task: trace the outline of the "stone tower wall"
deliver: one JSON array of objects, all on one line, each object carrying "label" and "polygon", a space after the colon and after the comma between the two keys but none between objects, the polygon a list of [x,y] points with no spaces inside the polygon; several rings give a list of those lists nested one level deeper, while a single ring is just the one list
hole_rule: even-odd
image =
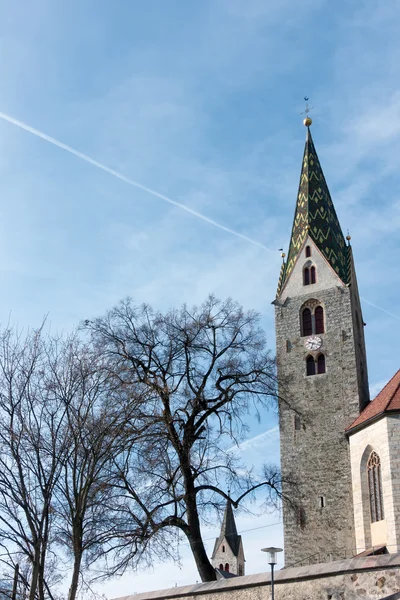
[{"label": "stone tower wall", "polygon": [[367,363],[364,330],[364,325],[356,276],[353,261],[351,259],[351,267],[352,271],[351,278],[352,284],[350,289],[352,306],[353,328],[354,341],[356,354],[356,359],[358,379],[360,406],[360,412],[364,409],[370,400]]},{"label": "stone tower wall", "polygon": [[[344,432],[346,428],[359,414],[359,386],[354,331],[352,298],[350,288],[344,285],[313,246],[313,261],[317,264],[318,284],[303,287],[302,276],[302,264],[305,260],[304,249],[283,293],[276,301],[276,331],[278,372],[280,383],[280,413],[281,465],[283,478],[298,483],[297,492],[288,484],[284,485],[284,492],[301,507],[295,511],[287,502],[284,508],[285,565],[343,559],[355,554],[355,541],[349,444]],[[304,346],[305,337],[300,336],[300,314],[302,305],[312,298],[324,307],[326,333],[319,335],[323,340],[322,349],[326,358],[326,373],[307,377],[305,359],[310,353]],[[295,415],[299,423],[300,429],[295,428]]]}]

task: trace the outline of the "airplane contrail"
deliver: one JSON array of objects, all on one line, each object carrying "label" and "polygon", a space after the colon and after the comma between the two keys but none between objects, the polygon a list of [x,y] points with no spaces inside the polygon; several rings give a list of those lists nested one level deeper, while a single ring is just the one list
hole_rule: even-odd
[{"label": "airplane contrail", "polygon": [[96,160],[74,148],[11,116],[0,111],[0,118],[32,134],[85,161],[93,166],[102,170],[134,187],[139,189],[185,211],[209,224],[261,248],[272,252],[276,252],[257,241],[249,237],[223,225],[201,213],[181,203],[176,201],[161,193],[129,178],[119,172]]},{"label": "airplane contrail", "polygon": [[361,300],[364,302],[365,302],[373,307],[378,309],[392,317],[396,318],[396,319],[400,320],[400,316],[397,315],[377,305],[362,297],[361,296]]},{"label": "airplane contrail", "polygon": [[[93,166],[102,170],[134,187],[143,191],[185,211],[219,229],[246,241],[263,249],[275,253],[272,249],[249,237],[223,225],[208,217],[171,198],[127,177],[121,173],[96,160],[74,148],[15,118],[5,113],[0,112],[0,118],[24,130],[85,161]],[[400,320],[400,317],[373,303],[362,297],[363,301],[393,317]]]}]

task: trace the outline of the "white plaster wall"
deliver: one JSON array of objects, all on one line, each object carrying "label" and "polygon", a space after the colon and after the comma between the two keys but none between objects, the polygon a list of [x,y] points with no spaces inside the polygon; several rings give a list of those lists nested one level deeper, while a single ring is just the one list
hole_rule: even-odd
[{"label": "white plaster wall", "polygon": [[[287,297],[292,297],[304,294],[309,294],[330,288],[336,285],[344,287],[344,284],[323,256],[311,238],[308,236],[300,253],[299,253],[297,261],[280,296],[281,301],[284,302]],[[316,279],[316,283],[305,286],[303,284],[303,267],[309,260],[315,265],[317,274]],[[311,257],[306,257],[305,252],[306,245],[311,247]]]},{"label": "white plaster wall", "polygon": [[[394,415],[384,417],[350,436],[350,447],[354,513],[357,554],[377,543],[374,528],[371,537],[371,527],[369,505],[369,499],[366,470],[366,462],[371,451],[374,450],[379,455],[381,462],[383,504],[387,535],[386,544],[390,553],[394,553],[400,551],[400,415]],[[380,531],[380,537],[384,528],[383,526]]]}]

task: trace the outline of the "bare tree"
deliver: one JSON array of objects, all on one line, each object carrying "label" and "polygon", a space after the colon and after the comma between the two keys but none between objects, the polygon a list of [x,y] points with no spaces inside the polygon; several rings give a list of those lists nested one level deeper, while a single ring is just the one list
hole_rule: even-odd
[{"label": "bare tree", "polygon": [[230,300],[222,302],[210,296],[201,307],[190,310],[186,307],[163,314],[153,311],[149,306],[135,307],[129,299],[121,303],[104,317],[85,322],[86,329],[90,331],[95,351],[102,354],[109,369],[125,393],[140,393],[146,397],[146,403],[141,406],[140,420],[148,425],[147,434],[126,448],[125,453],[116,458],[118,477],[114,486],[121,491],[116,508],[129,517],[120,535],[120,541],[112,547],[116,552],[116,570],[122,570],[131,564],[131,559],[137,556],[138,534],[145,545],[177,530],[187,536],[201,579],[207,581],[215,579],[215,572],[207,556],[201,532],[201,521],[209,519],[209,510],[220,507],[228,497],[226,490],[229,484],[231,500],[235,506],[261,485],[268,486],[270,498],[280,496],[280,477],[277,471],[268,471],[264,479],[257,478],[243,464],[239,469],[231,447],[243,438],[246,431],[245,417],[251,410],[272,405],[276,396],[275,362],[266,349],[265,336],[259,325],[259,316],[253,312],[247,312]]},{"label": "bare tree", "polygon": [[0,538],[9,552],[13,551],[21,553],[31,565],[31,576],[29,586],[29,599],[33,600],[37,596],[42,600],[48,595],[45,578],[46,559],[51,547],[51,531],[54,515],[52,503],[55,485],[60,475],[66,440],[62,434],[65,410],[47,377],[47,356],[41,330],[31,331],[25,337],[7,328],[0,336]]},{"label": "bare tree", "polygon": [[135,413],[137,398],[121,394],[120,387],[115,394],[115,379],[103,365],[99,356],[92,351],[74,336],[62,345],[63,361],[49,361],[55,388],[61,401],[65,403],[68,449],[62,468],[62,475],[57,482],[57,539],[73,558],[72,578],[68,598],[74,600],[77,593],[84,554],[89,564],[95,561],[103,544],[115,536],[115,521],[111,518],[114,508],[114,468],[116,457],[136,435]]}]

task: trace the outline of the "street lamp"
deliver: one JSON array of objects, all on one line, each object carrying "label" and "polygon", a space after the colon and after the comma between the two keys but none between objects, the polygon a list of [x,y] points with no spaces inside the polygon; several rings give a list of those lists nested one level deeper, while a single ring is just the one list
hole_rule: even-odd
[{"label": "street lamp", "polygon": [[270,564],[271,568],[271,600],[274,600],[274,566],[277,562],[277,553],[282,551],[282,549],[280,548],[273,547],[269,547],[267,548],[263,548],[262,551],[268,553],[268,563]]}]

